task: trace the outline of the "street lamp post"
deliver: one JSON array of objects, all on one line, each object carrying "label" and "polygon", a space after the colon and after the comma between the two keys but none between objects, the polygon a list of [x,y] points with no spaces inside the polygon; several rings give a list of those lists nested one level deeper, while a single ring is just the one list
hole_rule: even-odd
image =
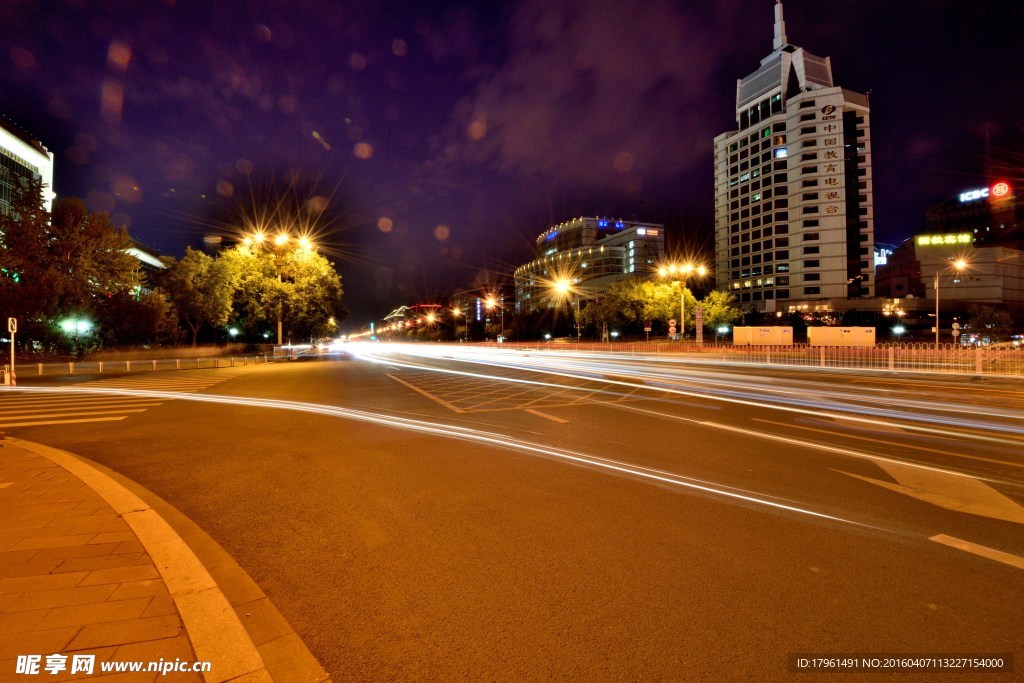
[{"label": "street lamp post", "polygon": [[488,296],[485,302],[488,311],[492,311],[496,306],[500,308],[501,320],[501,328],[497,339],[498,343],[503,343],[504,339],[504,306],[500,303],[499,298],[492,294]]},{"label": "street lamp post", "polygon": [[678,283],[681,285],[680,296],[680,338],[681,344],[685,337],[685,302],[686,282],[687,276],[691,273],[696,272],[698,276],[702,277],[707,274],[707,269],[704,265],[695,266],[691,263],[687,263],[680,265],[672,264],[659,268],[658,275],[662,277],[671,276],[673,280],[673,284]]},{"label": "street lamp post", "polygon": [[[287,232],[281,231],[273,238],[270,249],[274,257],[273,261],[279,283],[283,283],[283,271],[285,263],[284,254],[291,246],[292,238]],[[244,237],[243,242],[247,247],[254,247],[261,250],[268,239],[265,233],[258,231]],[[283,302],[279,302],[277,309],[277,346],[283,346]],[[307,236],[301,236],[296,240],[299,248],[307,252],[313,251],[316,247]]]},{"label": "street lamp post", "polygon": [[958,273],[966,267],[967,263],[962,259],[958,259],[950,266],[944,269],[940,268],[936,270],[934,277],[935,299],[935,349],[939,350],[940,326],[940,275],[947,272],[954,273]]}]

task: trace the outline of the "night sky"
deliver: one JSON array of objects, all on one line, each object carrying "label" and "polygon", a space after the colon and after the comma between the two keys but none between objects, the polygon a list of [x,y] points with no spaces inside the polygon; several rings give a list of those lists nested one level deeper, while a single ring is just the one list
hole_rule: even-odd
[{"label": "night sky", "polygon": [[[342,274],[352,324],[378,319],[394,306],[430,300],[454,291],[504,282],[511,297],[511,272],[530,257],[534,238],[549,225],[583,215],[604,215],[666,223],[671,252],[711,256],[713,241],[713,136],[734,128],[735,80],[753,71],[772,48],[773,0],[662,1],[526,0],[499,2],[336,2],[325,0],[0,0],[0,113],[55,152],[57,195],[81,197],[146,243],[174,256],[214,235],[235,235],[245,219],[272,206],[313,208],[319,242]],[[871,95],[876,241],[897,243],[921,228],[924,211],[962,190],[985,184],[987,158],[1005,180],[1024,182],[1021,172],[998,164],[1024,165],[1023,11],[1020,3],[930,0],[787,1],[784,5],[789,42],[831,59],[836,84]]]}]

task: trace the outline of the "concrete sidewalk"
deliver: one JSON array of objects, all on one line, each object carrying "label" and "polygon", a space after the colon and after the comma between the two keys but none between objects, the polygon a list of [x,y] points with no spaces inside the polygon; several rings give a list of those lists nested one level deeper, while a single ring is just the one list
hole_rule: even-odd
[{"label": "concrete sidewalk", "polygon": [[[0,441],[0,681],[85,679],[147,681],[162,679],[177,681],[328,681],[327,675],[254,582],[211,539],[153,495],[93,463],[64,452],[7,438]],[[102,671],[103,663],[144,662],[210,662],[209,672],[203,674],[173,670],[165,676],[155,672],[109,674]],[[92,673],[71,674],[72,664],[88,664],[89,658],[75,660],[74,655],[94,655]],[[56,668],[55,676],[46,668],[50,655]],[[199,548],[202,560],[182,536]],[[176,515],[174,528],[167,522]]]}]

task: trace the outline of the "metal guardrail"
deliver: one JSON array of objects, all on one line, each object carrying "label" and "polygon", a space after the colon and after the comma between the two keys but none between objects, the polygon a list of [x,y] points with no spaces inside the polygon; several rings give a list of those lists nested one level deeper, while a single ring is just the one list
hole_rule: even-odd
[{"label": "metal guardrail", "polygon": [[33,377],[60,376],[90,374],[121,373],[131,373],[162,370],[210,369],[252,365],[262,363],[273,362],[274,358],[269,353],[260,355],[174,359],[85,361],[54,362],[48,363],[16,363],[15,375],[20,381]]},{"label": "metal guardrail", "polygon": [[632,357],[671,356],[697,362],[860,370],[876,371],[1024,377],[1024,348],[965,347],[944,344],[937,349],[933,345],[915,344],[883,344],[871,347],[835,347],[798,345],[788,346],[734,346],[729,344],[663,343],[626,342],[616,343],[509,343],[500,344],[488,343],[487,347],[542,351],[574,351],[594,353],[607,353]]}]

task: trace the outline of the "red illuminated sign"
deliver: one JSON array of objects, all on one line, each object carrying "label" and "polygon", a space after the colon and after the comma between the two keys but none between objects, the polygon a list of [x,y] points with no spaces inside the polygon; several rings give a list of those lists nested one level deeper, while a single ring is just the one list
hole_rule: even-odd
[{"label": "red illuminated sign", "polygon": [[992,186],[991,191],[991,195],[997,197],[1002,197],[1008,194],[1010,188],[1007,182],[999,182]]}]

